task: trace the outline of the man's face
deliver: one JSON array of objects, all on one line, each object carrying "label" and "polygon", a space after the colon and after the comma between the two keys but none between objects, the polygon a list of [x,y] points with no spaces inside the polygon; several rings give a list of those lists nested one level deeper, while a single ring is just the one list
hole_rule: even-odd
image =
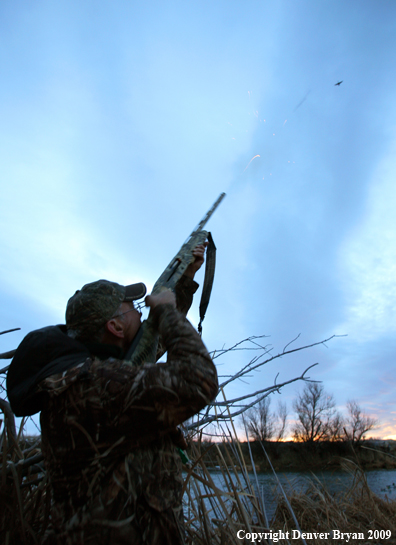
[{"label": "man's face", "polygon": [[142,313],[135,308],[133,302],[123,302],[121,305],[117,315],[120,319],[123,325],[124,337],[126,347],[130,345],[137,333],[141,325],[141,321]]}]

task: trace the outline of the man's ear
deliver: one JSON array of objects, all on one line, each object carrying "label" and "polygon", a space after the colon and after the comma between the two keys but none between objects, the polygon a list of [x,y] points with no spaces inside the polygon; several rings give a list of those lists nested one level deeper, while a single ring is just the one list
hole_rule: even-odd
[{"label": "man's ear", "polygon": [[124,331],[122,325],[122,324],[119,320],[115,319],[111,319],[106,323],[105,327],[108,332],[116,337],[120,338],[124,338]]}]

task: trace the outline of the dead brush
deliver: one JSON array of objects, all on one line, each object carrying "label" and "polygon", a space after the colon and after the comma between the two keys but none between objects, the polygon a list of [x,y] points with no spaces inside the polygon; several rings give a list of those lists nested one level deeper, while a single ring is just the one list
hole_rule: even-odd
[{"label": "dead brush", "polygon": [[[187,543],[197,545],[230,545],[244,543],[236,536],[239,529],[248,532],[290,531],[299,527],[304,532],[330,532],[334,529],[344,532],[362,532],[367,536],[369,530],[390,530],[396,536],[396,501],[383,500],[370,491],[363,471],[350,461],[347,468],[353,475],[353,484],[338,494],[330,494],[315,477],[307,490],[290,492],[286,499],[280,495],[273,520],[268,523],[264,499],[257,482],[249,473],[236,435],[227,435],[222,438],[227,443],[228,449],[220,449],[218,443],[206,444],[200,441],[192,443],[190,453],[191,461],[185,468],[185,510]],[[39,438],[23,439],[21,426],[18,435],[14,436],[12,426],[2,427],[0,511],[0,545],[25,545],[40,544],[49,519],[51,497],[45,477]],[[324,544],[329,540],[310,540],[309,543]],[[348,542],[362,545],[362,541],[351,540]],[[216,468],[217,479],[213,478],[213,468]],[[389,539],[385,543],[394,544],[395,540]],[[254,469],[254,461],[251,456],[250,464]],[[287,544],[288,540],[282,540],[277,543]],[[373,545],[380,542],[369,541]]]},{"label": "dead brush", "polygon": [[9,420],[5,416],[5,424],[1,436],[1,464],[0,469],[1,479],[0,502],[0,527],[1,545],[41,544],[41,538],[49,520],[50,496],[46,482],[44,469],[42,465],[43,459],[40,448],[40,438],[33,438],[29,441],[22,437],[23,422],[16,436],[14,426],[9,424]]},{"label": "dead brush", "polygon": [[[199,441],[192,444],[190,456],[193,460],[186,469],[187,473],[184,484],[186,524],[188,543],[207,545],[211,544],[216,545],[240,544],[242,540],[237,537],[238,530],[242,529],[248,532],[268,531],[268,526],[265,521],[265,510],[263,510],[261,500],[257,495],[249,478],[247,468],[240,447],[239,441],[231,438],[228,443],[232,456],[226,448],[224,456],[217,443],[213,443],[207,448]],[[212,470],[214,466],[220,474],[220,485],[215,484],[212,475]]]},{"label": "dead brush", "polygon": [[[40,442],[40,437],[24,437],[24,430],[25,420],[23,419],[17,432],[14,415],[9,404],[4,398],[6,397],[5,378],[9,366],[5,366],[0,372],[0,477],[1,481],[0,496],[0,545],[22,545],[41,544],[43,533],[48,523],[50,507],[50,495],[46,481]],[[12,358],[16,350],[0,353],[0,360]],[[0,332],[0,335],[16,331],[18,328]]]},{"label": "dead brush", "polygon": [[[301,491],[292,490],[288,499],[295,515],[304,532],[329,532],[331,537],[334,528],[344,533],[363,533],[366,540],[369,535],[369,530],[391,530],[392,536],[396,536],[396,502],[380,498],[373,493],[368,486],[365,474],[359,466],[346,459],[342,467],[353,476],[352,484],[341,492],[330,494],[314,475],[307,490]],[[272,523],[272,527],[290,532],[295,526],[289,510],[283,498],[279,497],[276,511]],[[320,545],[328,544],[329,540],[314,539],[309,542]],[[362,540],[356,540],[350,539],[349,543],[358,543],[362,545]],[[395,539],[387,539],[386,543],[396,543]],[[379,542],[371,540],[366,542],[374,544]]]}]

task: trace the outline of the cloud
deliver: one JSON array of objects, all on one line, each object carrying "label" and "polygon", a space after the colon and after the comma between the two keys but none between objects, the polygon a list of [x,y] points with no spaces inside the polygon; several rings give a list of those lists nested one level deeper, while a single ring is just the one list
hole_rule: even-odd
[{"label": "cloud", "polygon": [[395,334],[394,316],[396,311],[396,264],[394,252],[396,245],[396,221],[394,212],[396,208],[396,195],[394,189],[395,154],[396,145],[394,141],[372,175],[365,216],[345,241],[340,250],[340,262],[342,282],[346,300],[345,316],[345,327],[357,340],[366,341],[381,336]]}]

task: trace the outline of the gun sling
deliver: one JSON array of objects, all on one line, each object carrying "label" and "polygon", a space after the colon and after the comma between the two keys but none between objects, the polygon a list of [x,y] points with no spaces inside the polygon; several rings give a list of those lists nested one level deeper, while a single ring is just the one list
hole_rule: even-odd
[{"label": "gun sling", "polygon": [[198,331],[201,336],[202,334],[202,323],[205,317],[206,312],[209,302],[213,284],[215,271],[216,259],[216,247],[213,240],[212,236],[210,232],[207,234],[208,244],[206,252],[206,260],[205,275],[201,298],[199,309],[200,321],[198,325]]}]

